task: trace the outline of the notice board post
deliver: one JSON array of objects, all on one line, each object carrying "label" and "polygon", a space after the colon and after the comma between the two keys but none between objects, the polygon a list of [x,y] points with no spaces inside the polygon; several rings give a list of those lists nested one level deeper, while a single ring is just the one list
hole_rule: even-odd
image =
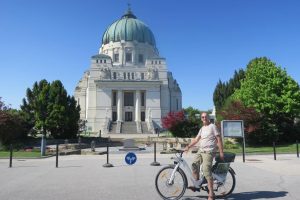
[{"label": "notice board post", "polygon": [[243,138],[243,162],[245,162],[245,142],[244,129],[244,125],[243,120],[222,120],[221,123],[221,130],[223,139],[225,138],[223,137],[238,138]]}]

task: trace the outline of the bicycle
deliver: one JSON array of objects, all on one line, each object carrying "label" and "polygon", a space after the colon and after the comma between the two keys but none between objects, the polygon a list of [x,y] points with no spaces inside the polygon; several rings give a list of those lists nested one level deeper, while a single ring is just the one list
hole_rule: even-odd
[{"label": "bicycle", "polygon": [[[190,167],[182,156],[184,151],[182,150],[176,150],[175,156],[170,159],[174,160],[174,164],[164,167],[159,171],[156,177],[155,181],[156,189],[159,194],[163,199],[167,200],[177,200],[181,198],[184,194],[188,186],[188,177],[191,181],[193,185],[190,189],[194,191],[199,191],[203,190],[208,192],[207,182],[203,174],[202,165],[200,167],[200,185],[195,184],[199,181],[195,180],[192,174]],[[215,162],[212,169],[213,183],[213,188],[216,198],[223,198],[229,196],[233,192],[236,183],[235,174],[234,170],[230,166],[230,162],[234,162],[235,154],[231,153],[224,153],[224,159],[223,163],[218,155],[215,158]]]}]

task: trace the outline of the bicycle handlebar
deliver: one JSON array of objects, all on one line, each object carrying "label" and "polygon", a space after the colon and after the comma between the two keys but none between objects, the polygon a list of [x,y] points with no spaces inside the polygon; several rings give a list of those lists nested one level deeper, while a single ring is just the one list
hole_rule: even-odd
[{"label": "bicycle handlebar", "polygon": [[185,151],[183,150],[175,149],[175,153],[180,153],[180,157],[182,157],[182,156]]}]

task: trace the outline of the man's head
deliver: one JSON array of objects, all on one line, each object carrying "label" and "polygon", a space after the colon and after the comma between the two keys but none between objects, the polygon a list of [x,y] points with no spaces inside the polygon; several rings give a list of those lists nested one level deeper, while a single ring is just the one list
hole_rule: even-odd
[{"label": "man's head", "polygon": [[206,112],[203,112],[201,115],[201,120],[203,123],[203,125],[208,125],[210,123],[209,116]]}]

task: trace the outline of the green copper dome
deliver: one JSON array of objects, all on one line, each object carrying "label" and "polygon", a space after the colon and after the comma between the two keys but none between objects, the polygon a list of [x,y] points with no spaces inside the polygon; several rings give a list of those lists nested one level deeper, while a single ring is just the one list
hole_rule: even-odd
[{"label": "green copper dome", "polygon": [[135,15],[129,9],[126,14],[109,26],[103,35],[102,42],[103,45],[107,44],[111,41],[113,42],[117,42],[122,40],[127,41],[137,41],[141,43],[147,43],[155,47],[156,45],[155,39],[153,34],[149,27],[141,21],[137,19]]}]

